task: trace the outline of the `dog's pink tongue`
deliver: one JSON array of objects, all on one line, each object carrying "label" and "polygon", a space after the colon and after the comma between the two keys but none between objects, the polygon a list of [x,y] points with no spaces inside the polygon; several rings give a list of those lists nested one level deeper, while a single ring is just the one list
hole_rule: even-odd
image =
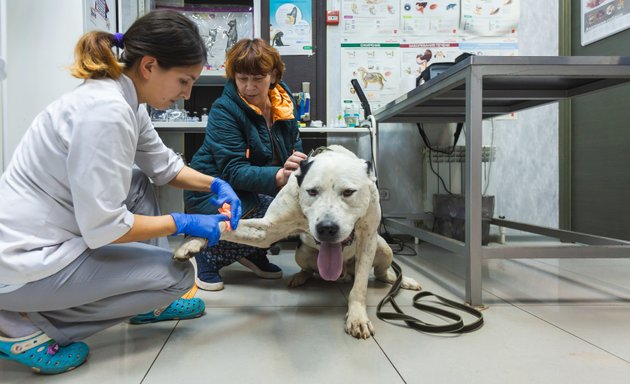
[{"label": "dog's pink tongue", "polygon": [[321,243],[320,246],[317,262],[320,276],[324,279],[330,281],[336,281],[341,275],[343,267],[342,247],[341,243]]}]

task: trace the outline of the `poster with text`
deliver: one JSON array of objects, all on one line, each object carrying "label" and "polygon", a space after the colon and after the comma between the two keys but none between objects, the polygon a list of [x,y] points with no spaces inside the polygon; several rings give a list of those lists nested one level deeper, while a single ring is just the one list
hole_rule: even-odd
[{"label": "poster with text", "polygon": [[360,104],[354,89],[351,84],[351,79],[357,79],[373,110],[377,109],[399,96],[400,63],[399,54],[399,44],[395,43],[341,43],[341,80],[342,86],[341,90],[342,106],[350,101]]},{"label": "poster with text", "polygon": [[518,44],[516,39],[508,38],[496,38],[480,37],[478,38],[472,38],[460,41],[459,46],[460,51],[480,56],[518,56]]},{"label": "poster with text", "polygon": [[460,29],[463,34],[477,36],[516,36],[518,27],[518,22],[520,14],[520,0],[461,0],[461,14]]},{"label": "poster with text", "polygon": [[400,34],[400,0],[342,0],[342,16],[341,20],[342,34],[347,35],[374,36],[374,35],[389,36]]},{"label": "poster with text", "polygon": [[626,6],[624,0],[581,0],[581,45],[583,46],[602,39],[606,37],[626,29],[630,26],[630,6]]},{"label": "poster with text", "polygon": [[116,0],[84,0],[84,32],[95,30],[98,30],[113,33],[117,33],[117,24],[116,20],[117,16],[116,5],[117,4]]},{"label": "poster with text", "polygon": [[275,47],[279,51],[281,55],[311,55],[313,51],[312,44],[312,2],[309,0],[296,0],[289,2],[277,0],[270,0],[270,44]]},{"label": "poster with text", "polygon": [[431,64],[443,62],[454,62],[455,58],[461,54],[458,41],[454,39],[438,41],[435,39],[426,38],[421,40],[415,39],[408,42],[404,38],[400,45],[402,74],[401,72],[400,93],[408,92],[416,87],[416,80],[425,69]]},{"label": "poster with text", "polygon": [[458,34],[460,15],[460,4],[459,0],[434,0],[430,2],[408,2],[403,0],[401,12],[401,32],[406,35],[454,35]]}]

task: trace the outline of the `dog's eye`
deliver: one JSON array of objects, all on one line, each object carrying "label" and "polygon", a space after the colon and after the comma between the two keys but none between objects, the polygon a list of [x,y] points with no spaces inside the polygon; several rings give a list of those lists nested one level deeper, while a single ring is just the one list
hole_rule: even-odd
[{"label": "dog's eye", "polygon": [[344,190],[342,194],[343,194],[344,197],[349,197],[355,193],[357,191],[352,189],[351,189],[348,189]]},{"label": "dog's eye", "polygon": [[310,196],[316,196],[318,193],[317,189],[313,188],[312,189],[308,189],[307,192],[309,195]]}]

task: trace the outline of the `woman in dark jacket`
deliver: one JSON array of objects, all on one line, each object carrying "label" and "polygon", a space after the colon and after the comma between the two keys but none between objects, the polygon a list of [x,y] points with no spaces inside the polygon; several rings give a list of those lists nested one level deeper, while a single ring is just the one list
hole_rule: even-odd
[{"label": "woman in dark jacket", "polygon": [[[243,218],[263,217],[273,197],[287,182],[290,175],[307,156],[303,154],[296,117],[295,103],[288,88],[281,80],[284,70],[284,65],[277,50],[261,39],[242,39],[231,48],[226,59],[226,73],[227,81],[222,96],[215,101],[210,112],[203,145],[194,156],[189,166],[205,174],[216,175],[229,183],[235,190],[242,202]],[[281,278],[282,270],[267,259],[267,250],[220,240],[217,245],[208,248],[196,256],[197,274],[196,284],[203,290],[222,290],[223,283],[218,270],[237,261],[251,269],[261,278]],[[218,206],[214,205],[212,192],[191,192],[184,195],[187,213],[217,213]]]}]

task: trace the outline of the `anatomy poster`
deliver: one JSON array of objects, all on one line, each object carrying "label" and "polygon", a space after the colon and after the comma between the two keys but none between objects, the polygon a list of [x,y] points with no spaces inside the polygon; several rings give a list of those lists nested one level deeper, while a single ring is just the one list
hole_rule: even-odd
[{"label": "anatomy poster", "polygon": [[397,35],[400,31],[400,0],[342,0],[342,15],[341,24],[343,35],[388,35],[386,36]]},{"label": "anatomy poster", "polygon": [[626,6],[624,0],[581,0],[581,43],[583,46],[599,40],[630,27],[630,5]]},{"label": "anatomy poster", "polygon": [[379,108],[400,95],[399,86],[400,69],[399,44],[377,43],[341,43],[341,78],[342,86],[341,90],[342,102],[349,100],[360,103],[351,84],[353,78],[357,79],[370,104],[372,109]]},{"label": "anatomy poster", "polygon": [[312,44],[312,4],[310,0],[295,0],[291,2],[276,0],[270,0],[270,44],[275,47],[279,51],[281,55],[312,55]]},{"label": "anatomy poster", "polygon": [[463,34],[478,36],[497,36],[516,35],[520,13],[520,5],[518,0],[461,0],[461,16],[460,27]]},{"label": "anatomy poster", "polygon": [[439,41],[435,39],[426,38],[421,40],[417,39],[409,39],[411,42],[403,42],[400,44],[401,58],[401,66],[402,70],[400,86],[401,92],[406,92],[416,87],[416,80],[423,70],[430,65],[434,63],[445,62],[454,62],[455,58],[463,52],[460,50],[459,43],[455,39]]},{"label": "anatomy poster", "polygon": [[459,1],[447,0],[434,0],[429,2],[403,2],[401,13],[401,33],[411,35],[455,35],[458,33],[460,18],[460,8]]},{"label": "anatomy poster", "polygon": [[[374,111],[416,87],[416,80],[430,64],[444,62],[453,63],[457,57],[464,53],[489,56],[509,56],[518,54],[518,25],[520,14],[521,0],[431,0],[427,1],[389,0],[339,0],[341,12],[340,19],[341,111],[350,103],[358,101],[349,79],[356,78],[360,83]],[[622,0],[602,0],[607,3],[618,1],[622,4]]]}]

